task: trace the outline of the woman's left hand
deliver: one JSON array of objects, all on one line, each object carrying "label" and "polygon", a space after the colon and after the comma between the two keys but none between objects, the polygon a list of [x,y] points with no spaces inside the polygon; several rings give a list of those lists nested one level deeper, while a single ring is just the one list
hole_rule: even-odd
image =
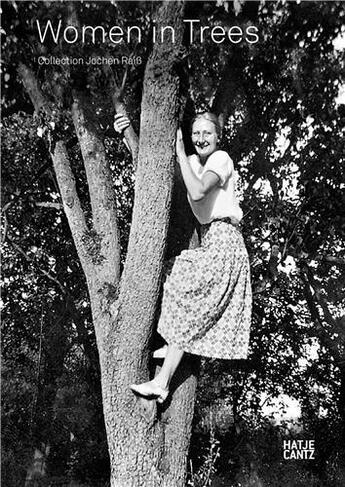
[{"label": "woman's left hand", "polygon": [[178,128],[176,136],[176,153],[178,157],[182,155],[185,155],[185,149],[183,139],[182,129]]}]

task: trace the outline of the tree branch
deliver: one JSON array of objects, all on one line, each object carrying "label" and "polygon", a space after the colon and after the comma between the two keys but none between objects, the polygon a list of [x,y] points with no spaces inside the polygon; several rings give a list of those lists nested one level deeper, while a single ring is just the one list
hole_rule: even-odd
[{"label": "tree branch", "polygon": [[58,210],[63,209],[63,205],[61,203],[49,202],[35,202],[35,206],[45,208],[50,208]]},{"label": "tree branch", "polygon": [[[89,256],[94,266],[94,270],[98,270],[98,280],[113,285],[117,286],[120,278],[120,241],[117,221],[115,197],[112,182],[112,176],[106,156],[104,145],[99,130],[97,121],[94,116],[94,107],[91,103],[91,98],[89,94],[72,88],[73,103],[72,108],[72,117],[80,147],[86,172],[93,219],[93,227],[89,233],[84,236],[84,242],[88,249]],[[69,24],[79,27],[78,13],[72,1],[67,6]],[[95,276],[90,276],[93,280]]]},{"label": "tree branch", "polygon": [[32,102],[36,112],[38,112],[42,109],[46,112],[50,112],[50,105],[45,98],[41,91],[37,80],[32,70],[25,65],[24,63],[20,62],[18,68],[18,73],[20,76],[25,89],[30,98],[31,102]]},{"label": "tree branch", "polygon": [[[124,91],[126,79],[127,79],[128,67],[126,69],[123,76],[120,87],[116,80],[114,74],[110,66],[105,63],[102,67],[105,74],[109,81],[109,90],[112,100],[115,111],[118,114],[124,114],[130,121],[130,117],[127,112],[124,100]],[[125,142],[132,155],[133,163],[135,169],[137,165],[138,150],[139,148],[139,139],[131,123],[123,132]]]},{"label": "tree branch", "polygon": [[330,255],[326,255],[322,256],[316,256],[311,260],[314,260],[322,262],[327,262],[327,263],[341,267],[345,267],[345,259],[344,259]]},{"label": "tree branch", "polygon": [[93,227],[97,234],[97,244],[100,250],[92,257],[95,263],[102,266],[102,279],[114,284],[118,284],[120,277],[120,248],[119,233],[117,221],[115,197],[112,182],[112,176],[105,152],[104,144],[99,135],[97,125],[91,113],[90,98],[86,99],[86,95],[80,92],[74,91],[74,101],[72,107],[72,116],[79,142],[86,172],[93,217]]},{"label": "tree branch", "polygon": [[[89,260],[88,251],[84,241],[85,237],[88,233],[88,230],[85,218],[76,189],[75,179],[71,169],[67,149],[65,144],[62,140],[58,140],[50,153],[52,158],[55,171],[61,195],[66,216],[68,220],[71,231],[85,274],[92,275],[92,266]],[[32,70],[21,62],[18,71],[22,79],[23,84],[31,100],[36,111],[42,109],[50,114],[50,107],[40,89],[36,78]]]},{"label": "tree branch", "polygon": [[89,250],[86,241],[89,231],[77,192],[75,179],[71,168],[66,147],[64,141],[60,141],[55,144],[54,154],[52,154],[53,161],[64,209],[71,231],[84,271],[88,277],[93,270],[89,257]]},{"label": "tree branch", "polygon": [[[133,163],[135,170],[137,166],[138,151],[139,149],[139,139],[131,123],[124,131],[124,136],[132,155]],[[116,113],[121,113],[128,117],[124,102],[117,94],[115,91],[112,96],[113,103]]]}]

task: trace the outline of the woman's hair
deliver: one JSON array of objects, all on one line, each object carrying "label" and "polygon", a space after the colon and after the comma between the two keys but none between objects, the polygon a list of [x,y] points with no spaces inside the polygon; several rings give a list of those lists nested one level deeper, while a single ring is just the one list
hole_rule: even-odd
[{"label": "woman's hair", "polygon": [[218,137],[221,137],[221,128],[217,115],[211,112],[203,112],[198,114],[194,117],[192,121],[191,128],[193,127],[194,122],[200,119],[204,119],[209,121],[213,123],[215,126]]}]

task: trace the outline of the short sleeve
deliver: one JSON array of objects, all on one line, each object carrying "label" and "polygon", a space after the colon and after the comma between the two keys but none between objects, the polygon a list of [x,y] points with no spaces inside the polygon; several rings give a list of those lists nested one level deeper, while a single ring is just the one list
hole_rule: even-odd
[{"label": "short sleeve", "polygon": [[230,177],[233,170],[233,161],[225,151],[217,151],[210,155],[207,161],[204,169],[204,173],[208,171],[211,171],[218,175],[220,179],[219,185],[222,186],[227,182]]}]

